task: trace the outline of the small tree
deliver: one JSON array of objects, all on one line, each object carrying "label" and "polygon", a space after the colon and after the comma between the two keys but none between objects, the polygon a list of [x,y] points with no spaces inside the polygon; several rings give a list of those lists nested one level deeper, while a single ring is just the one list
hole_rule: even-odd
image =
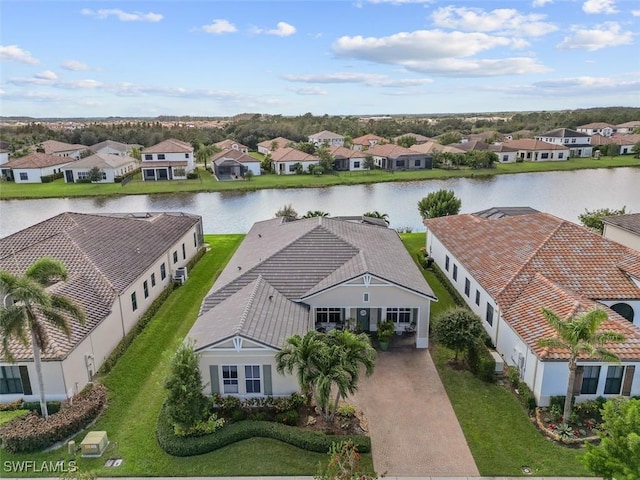
[{"label": "small tree", "polygon": [[266,154],[261,162],[261,169],[265,172],[272,172],[272,157],[270,153]]},{"label": "small tree", "polygon": [[132,148],[131,153],[131,157],[139,161],[141,161],[142,156],[141,155],[141,148],[136,146]]},{"label": "small tree", "polygon": [[626,206],[621,207],[623,208],[617,210],[615,209],[603,208],[590,211],[585,209],[585,212],[579,215],[578,217],[581,223],[586,227],[602,235],[604,230],[604,225],[602,221],[602,217],[626,214]]},{"label": "small tree", "polygon": [[249,181],[253,178],[254,174],[252,170],[246,170],[244,173],[244,179],[248,181]]},{"label": "small tree", "polygon": [[88,180],[93,183],[94,182],[98,182],[102,180],[103,180],[103,171],[97,166],[90,169],[87,176]]},{"label": "small tree", "polygon": [[403,147],[408,148],[417,143],[417,141],[415,137],[411,135],[405,135],[397,139],[396,144]]},{"label": "small tree", "polygon": [[204,419],[207,406],[207,399],[203,393],[203,386],[199,366],[199,356],[194,349],[194,341],[189,341],[181,344],[171,361],[171,370],[164,387],[168,390],[167,401],[167,412],[174,426],[185,429],[191,428]]},{"label": "small tree", "polygon": [[297,219],[298,217],[298,213],[293,207],[291,204],[286,204],[288,205],[285,205],[281,208],[275,213],[275,217],[284,217],[288,219]]},{"label": "small tree", "polygon": [[317,154],[319,158],[319,165],[322,169],[323,173],[330,173],[334,170],[335,160],[326,146],[322,146],[317,150]]},{"label": "small tree", "polygon": [[482,337],[483,329],[481,319],[475,314],[466,308],[460,307],[454,307],[437,316],[434,322],[433,330],[436,341],[446,347],[455,351],[455,361],[458,362],[459,353],[465,351],[473,346],[477,339]]},{"label": "small tree", "polygon": [[371,154],[367,154],[365,157],[363,167],[368,170],[373,170],[375,167],[375,163],[374,158]]},{"label": "small tree", "polygon": [[440,189],[440,190],[430,193],[418,202],[418,209],[422,218],[433,218],[458,214],[461,208],[461,200],[456,197],[453,190]]},{"label": "small tree", "polygon": [[600,444],[596,446],[586,443],[587,452],[582,459],[584,463],[591,472],[598,476],[602,476],[606,480],[610,480],[614,478],[618,480],[637,480],[640,476],[640,399],[613,398],[606,402],[601,410],[603,421],[598,434],[601,439]]},{"label": "small tree", "polygon": [[325,469],[320,466],[318,473],[314,476],[314,480],[374,480],[378,478],[377,474],[364,471],[361,465],[361,458],[356,446],[351,439],[340,443],[333,443],[328,453],[329,460]]},{"label": "small tree", "polygon": [[631,151],[634,155],[634,158],[640,158],[640,141],[636,143],[635,143],[632,148]]}]

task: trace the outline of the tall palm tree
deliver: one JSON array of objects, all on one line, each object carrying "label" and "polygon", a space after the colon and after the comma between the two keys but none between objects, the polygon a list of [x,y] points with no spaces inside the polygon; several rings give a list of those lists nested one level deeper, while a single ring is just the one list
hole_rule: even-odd
[{"label": "tall palm tree", "polygon": [[599,359],[609,362],[619,362],[619,357],[606,348],[605,344],[625,341],[625,336],[613,331],[599,331],[599,327],[608,317],[607,313],[601,309],[595,308],[581,315],[570,317],[564,320],[550,310],[543,308],[542,313],[549,324],[557,331],[554,337],[539,339],[537,343],[542,348],[565,349],[569,351],[569,376],[563,414],[563,422],[567,422],[572,409],[573,390],[577,369],[577,360],[582,355],[586,355],[591,359]]},{"label": "tall palm tree", "polygon": [[220,151],[220,148],[214,145],[205,145],[202,143],[200,143],[196,151],[196,159],[198,163],[203,163],[206,171],[207,167],[207,162],[211,157],[211,156]]},{"label": "tall palm tree", "polygon": [[48,342],[44,321],[48,322],[68,336],[72,333],[69,319],[75,320],[82,324],[85,322],[85,314],[81,307],[66,297],[47,291],[46,287],[59,280],[66,280],[68,276],[66,268],[60,261],[45,257],[34,262],[27,270],[23,276],[17,276],[5,271],[0,271],[0,291],[4,296],[3,303],[0,309],[0,327],[2,354],[9,362],[15,359],[10,349],[10,340],[17,339],[27,346],[30,334],[39,391],[42,416],[48,418],[41,365],[41,352],[47,348]]},{"label": "tall palm tree", "polygon": [[320,333],[314,330],[308,332],[303,336],[297,335],[287,338],[281,350],[277,352],[275,357],[276,361],[276,368],[279,373],[284,373],[291,374],[295,371],[299,386],[306,399],[308,405],[310,404],[313,393],[316,370],[315,363],[315,355],[323,346]]},{"label": "tall palm tree", "polygon": [[[346,364],[345,357],[345,352],[341,350],[338,345],[332,345],[326,344],[315,354],[315,366],[317,370],[314,381],[315,388],[316,402],[325,420],[330,423],[333,420],[340,398],[346,398],[349,394],[353,394],[357,389],[357,384],[353,380],[353,373],[351,368]],[[332,404],[331,399],[332,390],[336,392],[335,400]]]}]

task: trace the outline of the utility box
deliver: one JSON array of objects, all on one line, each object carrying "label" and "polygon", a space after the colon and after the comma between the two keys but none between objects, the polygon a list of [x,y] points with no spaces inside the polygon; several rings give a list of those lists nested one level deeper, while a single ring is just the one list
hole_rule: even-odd
[{"label": "utility box", "polygon": [[82,457],[100,457],[105,451],[108,445],[107,431],[92,431],[87,434],[80,444]]},{"label": "utility box", "polygon": [[504,371],[504,360],[501,356],[500,354],[495,351],[490,351],[491,355],[493,358],[495,362],[495,373],[498,374],[502,374]]},{"label": "utility box", "polygon": [[76,454],[76,444],[74,440],[70,440],[68,443],[68,453],[74,455]]}]

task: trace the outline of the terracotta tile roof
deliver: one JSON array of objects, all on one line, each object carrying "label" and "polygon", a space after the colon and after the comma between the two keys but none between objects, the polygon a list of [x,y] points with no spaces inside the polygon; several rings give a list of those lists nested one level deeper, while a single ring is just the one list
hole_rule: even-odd
[{"label": "terracotta tile roof", "polygon": [[613,137],[606,137],[599,134],[595,134],[591,136],[591,145],[594,146],[609,144],[613,144],[616,143]]},{"label": "terracotta tile roof", "polygon": [[319,140],[323,140],[340,139],[344,138],[343,136],[326,130],[324,130],[320,132],[315,134],[309,135],[308,139]]},{"label": "terracotta tile roof", "polygon": [[105,140],[105,141],[97,143],[89,147],[88,148],[94,153],[100,150],[105,148],[109,148],[125,153],[132,150],[135,147],[141,148],[141,145],[135,144],[131,144],[131,145],[111,140]]},{"label": "terracotta tile roof", "polygon": [[606,224],[610,224],[633,233],[640,236],[640,213],[630,213],[632,214],[627,214],[604,217],[603,216],[602,221]]},{"label": "terracotta tile roof", "polygon": [[215,162],[222,159],[230,159],[238,162],[245,163],[250,163],[259,162],[261,161],[241,151],[234,149],[228,149],[221,152],[216,153],[211,157],[211,161]]},{"label": "terracotta tile roof", "polygon": [[283,148],[278,148],[276,151],[272,152],[272,160],[275,162],[300,162],[319,161],[319,157],[315,155],[309,154],[297,149],[290,147],[285,147]]},{"label": "terracotta tile roof", "polygon": [[380,145],[378,144],[366,151],[368,154],[376,156],[392,158],[396,158],[401,156],[410,155],[414,156],[420,154],[420,152],[407,148],[393,144],[388,144]]},{"label": "terracotta tile roof", "polygon": [[380,142],[384,140],[383,138],[373,134],[367,134],[353,139],[351,143],[358,145],[370,146],[372,141],[376,142]]},{"label": "terracotta tile roof", "polygon": [[427,154],[431,154],[439,152],[444,151],[444,146],[439,143],[431,141],[426,141],[428,142],[413,145],[409,148],[414,151],[420,153]]},{"label": "terracotta tile roof", "polygon": [[56,155],[43,153],[31,153],[26,156],[12,159],[8,162],[2,165],[2,168],[6,168],[37,169],[55,166],[63,165],[74,162],[76,159],[69,157],[64,157]]},{"label": "terracotta tile roof", "polygon": [[634,129],[640,127],[640,121],[630,121],[628,122],[627,122],[616,125],[616,127],[621,128],[630,128]]},{"label": "terracotta tile roof", "polygon": [[490,145],[484,141],[478,140],[472,140],[462,143],[454,144],[455,147],[465,151],[465,152],[472,151],[490,150]]},{"label": "terracotta tile roof", "polygon": [[146,148],[142,150],[141,154],[150,153],[192,153],[194,150],[190,143],[175,139],[168,139],[152,146]]},{"label": "terracotta tile roof", "polygon": [[337,146],[335,147],[329,147],[329,152],[336,158],[340,157],[345,158],[365,158],[369,151],[360,151],[354,150],[341,146]]},{"label": "terracotta tile roof", "polygon": [[586,124],[578,127],[576,128],[583,129],[595,129],[610,128],[615,129],[616,126],[609,123],[603,122],[595,122],[593,123]]},{"label": "terracotta tile roof", "polygon": [[555,144],[548,143],[540,140],[534,139],[520,139],[516,140],[512,140],[504,142],[507,147],[514,148],[518,150],[544,151],[545,150],[570,150],[566,146]]},{"label": "terracotta tile roof", "polygon": [[257,144],[257,145],[268,149],[271,150],[273,141],[277,143],[278,148],[282,148],[287,146],[287,145],[291,143],[296,143],[292,141],[283,137],[277,137],[275,138],[270,140],[266,140]]},{"label": "terracotta tile roof", "polygon": [[502,144],[493,144],[489,146],[489,149],[494,152],[515,152],[519,151],[515,148]]},{"label": "terracotta tile roof", "polygon": [[220,148],[225,149],[234,149],[232,145],[236,145],[238,149],[242,150],[243,149],[248,150],[248,147],[236,141],[230,139],[226,139],[221,141],[214,144],[215,145]]},{"label": "terracotta tile roof", "polygon": [[640,134],[617,134],[610,137],[618,145],[634,145],[640,141]]},{"label": "terracotta tile roof", "polygon": [[30,149],[34,151],[41,146],[44,149],[44,153],[51,154],[74,151],[88,149],[88,147],[84,145],[78,144],[71,144],[54,140],[47,140],[37,145],[32,146]]}]

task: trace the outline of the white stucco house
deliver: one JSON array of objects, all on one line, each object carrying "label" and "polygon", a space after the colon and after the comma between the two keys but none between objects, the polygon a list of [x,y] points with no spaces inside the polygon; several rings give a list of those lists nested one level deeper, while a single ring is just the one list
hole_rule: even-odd
[{"label": "white stucco house", "polygon": [[249,147],[231,139],[227,139],[213,144],[217,147],[222,150],[236,150],[246,154],[249,152]]},{"label": "white stucco house", "polygon": [[273,153],[273,151],[279,148],[283,148],[295,143],[295,142],[283,137],[277,137],[270,140],[266,140],[257,144],[257,151],[262,154],[265,155]]},{"label": "white stucco house", "polygon": [[496,208],[474,214],[457,215],[424,220],[427,230],[427,250],[469,307],[483,319],[483,326],[506,363],[519,369],[520,376],[532,390],[539,406],[548,406],[551,397],[565,395],[568,381],[568,352],[562,349],[543,349],[537,345],[538,339],[556,335],[541,313],[544,306],[564,318],[583,313],[597,307],[606,311],[608,319],[601,328],[622,333],[626,338],[625,342],[606,346],[620,357],[620,363],[609,363],[586,357],[579,358],[577,376],[573,389],[578,402],[600,396],[640,396],[640,253],[570,222],[526,208]]},{"label": "white stucco house", "polygon": [[261,161],[239,150],[233,149],[228,149],[215,154],[211,158],[211,169],[219,180],[230,179],[238,179],[243,177],[247,171],[251,171],[253,175],[261,175]]},{"label": "white stucco house", "polygon": [[140,162],[134,158],[127,156],[123,156],[116,154],[96,153],[67,165],[64,169],[64,173],[65,183],[72,183],[89,178],[89,172],[94,168],[100,169],[102,173],[102,179],[97,183],[113,183],[116,177],[121,177],[128,173],[132,172],[139,168]]},{"label": "white stucco house", "polygon": [[[85,311],[87,320],[84,326],[71,321],[71,336],[67,337],[42,319],[49,341],[48,348],[42,352],[42,368],[46,398],[50,400],[64,400],[78,393],[93,377],[113,349],[137,322],[151,304],[171,282],[177,268],[184,267],[203,246],[201,217],[179,213],[98,214],[63,213],[4,238],[0,239],[0,269],[21,276],[35,260],[45,256],[59,260],[66,266],[69,276],[67,281],[61,281],[48,288],[77,302]],[[31,348],[13,340],[9,347],[15,359],[15,364],[0,359],[0,404],[17,400],[38,401],[39,394]]]},{"label": "white stucco house", "polygon": [[501,163],[515,163],[518,156],[518,151],[516,148],[512,147],[502,144],[491,144],[489,148],[490,150],[498,155],[498,161]]},{"label": "white stucco house", "polygon": [[82,152],[89,149],[87,146],[79,144],[71,144],[54,140],[46,140],[30,148],[30,152],[35,153],[42,153],[64,157],[68,157],[72,159],[77,160],[81,158]]},{"label": "white stucco house", "polygon": [[299,390],[295,375],[281,375],[276,370],[275,355],[288,337],[296,334],[303,335],[310,330],[340,328],[347,324],[355,324],[361,331],[376,331],[379,320],[386,319],[394,321],[398,333],[404,332],[407,327],[415,327],[416,348],[428,348],[430,302],[436,299],[396,232],[384,226],[324,217],[288,221],[280,218],[259,222],[254,225],[203,301],[199,316],[188,335],[196,341],[195,348],[200,355],[200,367],[206,394],[218,393],[242,396],[288,395]]},{"label": "white stucco house", "polygon": [[349,149],[345,147],[330,147],[329,150],[335,161],[334,165],[334,169],[338,171],[355,171],[366,170],[365,163],[367,152],[355,149]]},{"label": "white stucco house", "polygon": [[344,146],[344,136],[325,130],[321,131],[321,132],[314,134],[308,136],[308,142],[313,144],[317,147],[324,145],[329,147]]},{"label": "white stucco house", "polygon": [[63,171],[66,167],[74,163],[75,158],[42,153],[31,153],[23,157],[14,158],[1,166],[2,174],[16,183],[42,183],[42,177],[57,174]]},{"label": "white stucco house", "polygon": [[319,157],[305,152],[292,147],[282,147],[272,152],[272,168],[275,173],[281,175],[296,174],[297,164],[301,165],[304,172],[308,172],[310,167],[319,164]]},{"label": "white stucco house", "polygon": [[0,165],[4,165],[5,164],[9,161],[10,155],[10,151],[8,150],[0,149]]},{"label": "white stucco house", "polygon": [[556,145],[562,145],[570,149],[570,157],[577,157],[588,158],[593,156],[593,148],[591,144],[591,139],[589,134],[580,132],[567,128],[558,128],[534,137],[538,140]]},{"label": "white stucco house", "polygon": [[376,145],[384,142],[383,138],[373,134],[367,134],[362,136],[354,138],[351,143],[351,149],[361,151],[366,150]]},{"label": "white stucco house", "polygon": [[142,157],[141,169],[143,181],[186,179],[187,174],[194,171],[194,149],[190,143],[175,139],[167,139],[153,146],[143,149],[141,153]]},{"label": "white stucco house", "polygon": [[582,133],[586,134],[590,136],[597,134],[607,137],[611,136],[617,132],[617,126],[604,122],[596,122],[583,125],[576,128],[576,131]]},{"label": "white stucco house", "polygon": [[89,147],[89,150],[93,153],[109,154],[113,155],[126,156],[131,156],[134,148],[142,149],[142,145],[134,144],[127,144],[111,140],[105,140],[105,141],[97,143]]},{"label": "white stucco house", "polygon": [[616,133],[621,134],[630,134],[634,132],[635,130],[640,129],[640,121],[635,120],[637,121],[631,121],[623,123],[616,125]]},{"label": "white stucco house", "polygon": [[433,159],[432,155],[428,154],[393,144],[377,144],[369,149],[366,153],[373,157],[375,165],[381,169],[390,171],[403,170],[430,169],[433,168]]},{"label": "white stucco house", "polygon": [[601,218],[604,226],[603,236],[635,250],[640,252],[640,213],[633,213],[629,214],[618,215]]},{"label": "white stucco house", "polygon": [[525,161],[531,161],[535,162],[544,161],[563,161],[568,160],[570,156],[570,152],[569,148],[563,145],[549,143],[541,140],[524,138],[523,139],[511,140],[504,142],[503,145],[509,148],[517,150],[516,158]]}]

